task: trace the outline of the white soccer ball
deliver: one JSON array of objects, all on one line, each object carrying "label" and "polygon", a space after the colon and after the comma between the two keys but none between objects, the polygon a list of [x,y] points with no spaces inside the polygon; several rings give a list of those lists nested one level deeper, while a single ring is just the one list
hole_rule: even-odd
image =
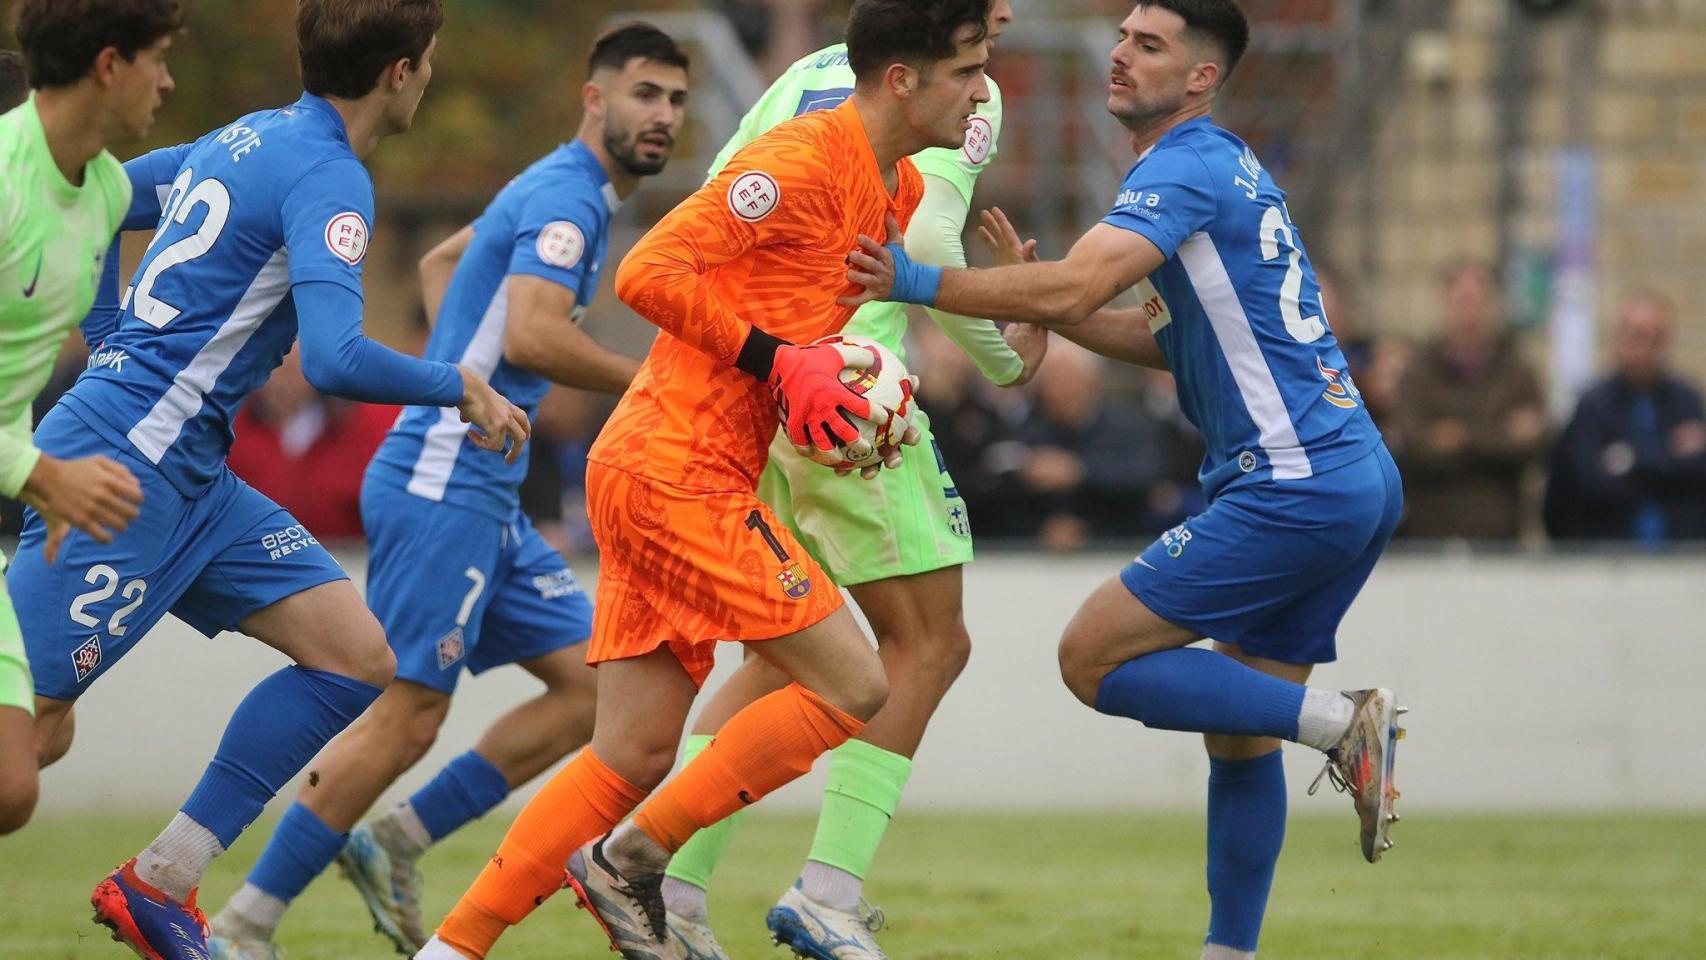
[{"label": "white soccer ball", "polygon": [[856,458],[847,447],[838,443],[831,451],[825,451],[812,447],[801,452],[815,462],[843,471],[865,468],[882,463],[882,451],[901,443],[914,412],[913,381],[901,360],[888,348],[870,338],[838,334],[818,339],[815,344],[836,344],[871,353],[872,361],[868,367],[846,366],[839,379],[853,391],[889,413],[886,422],[879,424],[869,419],[844,414],[858,429],[861,437],[870,443],[870,453]]}]

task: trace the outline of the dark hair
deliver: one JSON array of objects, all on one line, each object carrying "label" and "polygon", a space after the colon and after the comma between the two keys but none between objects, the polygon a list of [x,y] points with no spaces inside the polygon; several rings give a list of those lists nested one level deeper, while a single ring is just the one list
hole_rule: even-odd
[{"label": "dark hair", "polygon": [[688,70],[690,63],[688,55],[668,34],[648,23],[635,21],[618,25],[600,36],[594,44],[588,60],[588,75],[602,68],[621,70],[633,59],[655,62]]},{"label": "dark hair", "polygon": [[973,25],[977,31],[973,41],[986,37],[990,0],[855,0],[848,17],[846,32],[849,64],[860,84],[872,80],[894,63],[903,62],[916,67],[928,63],[952,58],[957,52],[956,35],[963,26]]},{"label": "dark hair", "polygon": [[1246,16],[1234,0],[1139,0],[1138,8],[1159,8],[1175,13],[1185,21],[1186,31],[1206,39],[1220,50],[1226,59],[1220,78],[1221,84],[1230,75],[1249,45],[1250,29]]},{"label": "dark hair", "polygon": [[182,24],[177,0],[21,0],[17,11],[16,32],[28,69],[29,85],[39,89],[74,85],[88,75],[99,53],[112,46],[129,62],[140,52],[180,29]]},{"label": "dark hair", "polygon": [[350,99],[362,98],[376,87],[382,69],[407,58],[416,69],[444,20],[442,0],[300,0],[297,17],[297,34],[303,86],[308,93]]},{"label": "dark hair", "polygon": [[24,63],[20,54],[10,50],[0,50],[0,113],[5,113],[22,103],[28,96],[28,86],[25,73]]}]

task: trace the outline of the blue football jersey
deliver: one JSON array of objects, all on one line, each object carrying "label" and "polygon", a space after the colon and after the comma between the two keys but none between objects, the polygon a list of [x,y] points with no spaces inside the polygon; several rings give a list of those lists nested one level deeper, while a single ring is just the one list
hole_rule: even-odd
[{"label": "blue football jersey", "polygon": [[308,94],[290,106],[253,113],[191,144],[155,152],[127,163],[135,198],[123,230],[159,225],[117,312],[96,310],[83,327],[92,351],[88,368],[62,402],[114,446],[133,448],[187,496],[198,495],[219,476],[232,440],[231,421],[243,398],[263,383],[292,346],[298,327],[291,286],[312,282],[332,282],[361,296],[361,273],[374,213],[373,187],[366,170],[350,149],[342,119],[324,99]]},{"label": "blue football jersey", "polygon": [[1285,204],[1285,197],[1246,144],[1204,116],[1172,128],[1133,166],[1105,223],[1138,233],[1153,242],[1167,259],[1151,277],[1167,308],[1151,312],[1153,332],[1175,376],[1182,410],[1205,437],[1208,449],[1199,477],[1209,497],[1234,483],[1309,478],[1360,458],[1381,444],[1380,435],[1364,408],[1323,310],[1317,280]]},{"label": "blue football jersey", "polygon": [[[577,321],[595,296],[608,249],[610,220],[620,202],[602,166],[585,144],[577,141],[559,147],[506,185],[472,226],[475,234],[455,270],[426,349],[425,358],[459,363],[489,380],[493,387],[532,416],[551,385],[545,378],[512,365],[503,357],[508,308],[508,277],[516,275],[536,276],[558,284],[575,293]],[[527,469],[530,447],[513,465],[479,451],[466,436],[467,426],[453,409],[409,407],[387,437],[369,468],[369,479],[402,487],[416,496],[474,509],[507,522],[519,507],[518,489]]]}]

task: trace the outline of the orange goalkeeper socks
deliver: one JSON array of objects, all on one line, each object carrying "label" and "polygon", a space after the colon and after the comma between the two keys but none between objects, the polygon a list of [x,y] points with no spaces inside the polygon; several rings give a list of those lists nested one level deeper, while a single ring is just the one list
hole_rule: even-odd
[{"label": "orange goalkeeper socks", "polygon": [[665,850],[674,853],[699,829],[709,826],[809,771],[816,758],[846,741],[863,727],[862,722],[838,709],[796,682],[753,703],[730,718],[706,749],[635,812],[634,825]]},{"label": "orange goalkeeper socks", "polygon": [[542,787],[519,814],[494,856],[437,931],[438,939],[471,957],[484,958],[499,936],[563,886],[566,860],[581,846],[614,828],[646,795],[604,764],[589,746]]}]

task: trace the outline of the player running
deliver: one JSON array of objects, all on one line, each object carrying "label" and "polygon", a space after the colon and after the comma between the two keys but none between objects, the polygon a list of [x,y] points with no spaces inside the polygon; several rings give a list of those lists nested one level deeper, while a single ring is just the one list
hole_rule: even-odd
[{"label": "player running", "polygon": [[[120,4],[103,0],[73,3],[26,0],[18,6],[17,33],[28,59],[0,50],[0,163],[6,174],[0,181],[0,493],[22,500],[49,521],[48,560],[71,526],[104,543],[136,517],[143,491],[130,471],[107,455],[60,458],[40,451],[31,440],[32,402],[49,380],[63,341],[90,309],[107,248],[131,199],[130,182],[106,145],[144,137],[172,80],[164,58],[181,23],[175,0]],[[34,688],[16,615],[5,592],[0,590],[0,835],[25,824],[35,807],[38,786],[34,724]],[[39,92],[27,98],[26,74]]]},{"label": "player running", "polygon": [[[758,492],[836,583],[849,588],[871,624],[892,690],[887,706],[859,735],[834,750],[817,834],[798,880],[766,918],[774,934],[808,956],[829,956],[834,942],[843,957],[880,956],[861,897],[862,884],[903,791],[927,722],[966,662],[971,646],[962,616],[961,566],[973,558],[967,509],[935,448],[925,416],[912,417],[930,454],[908,457],[867,483],[849,483],[792,452],[785,436],[777,434]],[[996,154],[1002,127],[1001,93],[991,79],[989,103],[981,104],[961,149],[929,149],[912,158],[923,177],[924,194],[907,234],[908,249],[928,262],[964,267],[961,237],[977,178]],[[836,107],[856,85],[844,43],[800,59],[757,101],[711,168],[713,178],[735,152],[767,130],[801,113]],[[664,888],[672,933],[694,957],[725,958],[708,925],[705,888],[739,820],[739,813],[699,833],[672,858]],[[985,377],[1001,387],[1027,383],[1045,353],[1047,332],[1028,324],[1009,326],[1010,343],[993,323],[930,310],[930,317],[969,354]],[[788,676],[749,653],[740,672],[719,689],[699,716],[684,751],[689,761],[712,741],[714,732],[737,710],[788,683]],[[856,313],[843,332],[877,339],[903,359],[907,312],[902,304],[869,304]],[[988,39],[995,41],[1014,17],[1008,0],[990,4]]]},{"label": "player running", "polygon": [[211,860],[230,846],[281,786],[377,697],[395,668],[382,631],[330,554],[286,512],[236,478],[225,464],[233,409],[276,367],[300,331],[304,374],[320,390],[362,401],[455,405],[481,434],[483,446],[518,457],[529,427],[525,416],[468,367],[398,355],[361,336],[361,269],[373,216],[372,186],[362,162],[384,138],[407,129],[431,75],[432,44],[443,15],[437,0],[302,0],[296,20],[306,94],[291,106],[252,114],[189,145],[156,151],[126,165],[135,195],[123,228],[160,224],[119,310],[92,312],[83,329],[94,349],[88,370],[42,422],[36,441],[59,458],[108,455],[134,472],[146,498],[137,520],[109,543],[72,536],[50,567],[43,549],[49,533],[40,514],[29,514],[10,586],[36,672],[37,740],[45,760],[57,759],[71,744],[73,702],[168,611],[211,637],[232,628],[256,637],[296,662],[262,681],[236,709],[209,769],[159,838],[98,885],[92,898],[98,922],[147,960],[205,958],[207,926],[196,906],[195,888]]},{"label": "player running", "polygon": [[[1210,507],[1163,536],[1085,602],[1061,639],[1060,660],[1064,681],[1086,705],[1157,728],[1203,732],[1210,757],[1208,875],[1212,911],[1204,958],[1251,958],[1283,837],[1286,803],[1279,740],[1297,741],[1327,754],[1326,776],[1351,793],[1360,818],[1362,852],[1371,863],[1389,846],[1398,709],[1389,690],[1338,691],[1303,687],[1314,664],[1333,661],[1337,626],[1389,540],[1403,501],[1398,473],[1361,401],[1321,308],[1318,285],[1278,189],[1249,148],[1210,119],[1213,97],[1247,45],[1249,24],[1232,0],[1155,0],[1139,4],[1122,25],[1113,55],[1108,108],[1129,128],[1138,158],[1111,213],[1079,241],[1064,260],[970,273],[915,264],[896,241],[886,249],[865,237],[850,277],[867,288],[849,304],[874,297],[1044,325],[1104,355],[1174,372],[1183,409],[1204,434],[1209,451],[1200,473]],[[1098,309],[1144,277],[1152,277],[1164,301],[1154,311]],[[1203,637],[1215,638],[1214,651],[1187,647]]]},{"label": "player running", "polygon": [[[624,260],[616,282],[621,297],[662,329],[637,378],[589,454],[588,510],[602,558],[590,657],[598,669],[598,715],[592,744],[541,790],[520,815],[497,853],[418,958],[485,957],[503,931],[523,918],[568,879],[626,958],[674,958],[660,890],[668,858],[694,833],[805,773],[815,758],[858,732],[888,695],[881,663],[841,601],[837,587],[755,494],[782,402],[795,445],[857,437],[842,415],[883,416],[841,384],[838,375],[856,351],[808,342],[843,328],[853,311],[833,302],[848,290],[843,263],[859,232],[887,219],[909,221],[924,187],[908,156],[931,146],[961,148],[977,105],[989,99],[984,78],[988,0],[857,0],[848,16],[848,57],[858,82],[846,103],[784,123],[736,153],[724,171],[660,222]],[[710,746],[646,801],[671,768],[690,706],[723,640],[744,641],[794,680],[733,715]],[[636,806],[633,822],[606,836]]]},{"label": "player running", "polygon": [[[287,905],[336,857],[372,912],[377,927],[406,955],[424,946],[415,863],[428,846],[485,812],[592,736],[595,672],[584,662],[593,609],[561,556],[534,530],[518,503],[526,458],[507,464],[473,450],[452,410],[410,407],[376,454],[364,481],[362,512],[371,551],[367,596],[399,661],[397,677],[359,721],[329,745],[313,766],[318,774],[283,817],[246,883],[212,922],[215,958],[274,959],[273,933]],[[594,45],[582,94],[585,113],[575,140],[551,153],[505,187],[480,218],[438,247],[423,263],[429,310],[437,319],[425,356],[467,365],[532,414],[552,383],[616,393],[626,389],[640,364],[597,345],[577,324],[595,294],[608,250],[612,214],[645,178],[663,171],[684,119],[688,58],[670,37],[650,25],[630,24],[606,34]],[[518,664],[545,683],[547,691],[498,720],[472,750],[458,757],[405,803],[349,834],[360,815],[434,743],[462,669],[477,673],[502,664]],[[455,270],[447,288],[434,282],[446,267]]]}]

